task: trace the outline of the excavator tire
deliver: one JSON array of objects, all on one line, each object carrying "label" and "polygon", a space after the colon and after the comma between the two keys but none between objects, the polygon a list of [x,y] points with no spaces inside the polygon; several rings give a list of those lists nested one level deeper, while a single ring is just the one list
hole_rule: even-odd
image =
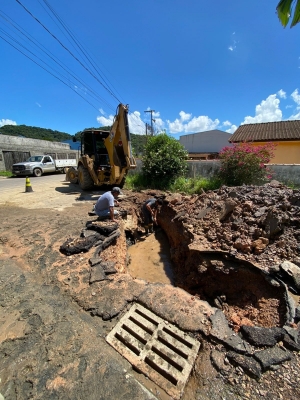
[{"label": "excavator tire", "polygon": [[70,182],[71,183],[75,184],[78,183],[78,171],[73,167],[69,167],[66,176],[66,180]]},{"label": "excavator tire", "polygon": [[94,187],[94,183],[87,169],[82,166],[82,165],[78,167],[78,178],[79,184],[82,190],[88,190]]}]

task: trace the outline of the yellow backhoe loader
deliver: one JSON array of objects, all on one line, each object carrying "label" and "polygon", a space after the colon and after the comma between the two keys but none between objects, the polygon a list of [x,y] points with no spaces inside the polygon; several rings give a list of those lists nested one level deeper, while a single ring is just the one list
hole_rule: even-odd
[{"label": "yellow backhoe loader", "polygon": [[83,190],[90,190],[93,186],[112,185],[122,187],[125,181],[125,178],[129,170],[136,168],[136,162],[132,154],[129,128],[128,121],[128,106],[119,103],[112,127],[110,131],[105,131],[94,129],[90,129],[84,130],[81,134],[81,154],[79,159],[77,168],[69,168],[66,179],[72,183],[78,183]]}]

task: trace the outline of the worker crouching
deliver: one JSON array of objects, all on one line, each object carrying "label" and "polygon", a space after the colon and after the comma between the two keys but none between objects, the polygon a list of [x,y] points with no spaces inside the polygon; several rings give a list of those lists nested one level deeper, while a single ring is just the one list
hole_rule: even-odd
[{"label": "worker crouching", "polygon": [[162,200],[160,199],[150,198],[152,199],[149,199],[144,203],[142,207],[142,211],[144,222],[145,234],[148,235],[152,233],[153,233],[153,224],[157,225],[157,218],[158,206],[162,204]]}]

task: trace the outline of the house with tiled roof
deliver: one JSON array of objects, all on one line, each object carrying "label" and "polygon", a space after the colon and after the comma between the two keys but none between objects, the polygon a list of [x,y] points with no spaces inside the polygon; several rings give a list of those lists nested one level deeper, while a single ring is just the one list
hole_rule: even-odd
[{"label": "house with tiled roof", "polygon": [[275,164],[300,164],[300,120],[292,120],[290,121],[283,121],[263,123],[249,124],[241,125],[234,133],[229,140],[230,143],[251,142],[259,146],[267,143],[268,142],[272,142],[276,144],[274,155],[270,163]]}]

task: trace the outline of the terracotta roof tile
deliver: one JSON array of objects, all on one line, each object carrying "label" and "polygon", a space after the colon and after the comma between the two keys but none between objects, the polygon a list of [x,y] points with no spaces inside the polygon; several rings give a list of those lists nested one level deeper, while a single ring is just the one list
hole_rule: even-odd
[{"label": "terracotta roof tile", "polygon": [[300,140],[300,120],[292,120],[290,121],[285,121],[262,123],[250,124],[242,125],[236,130],[229,140],[231,142],[236,142],[249,141],[253,142],[258,141],[279,141]]}]

